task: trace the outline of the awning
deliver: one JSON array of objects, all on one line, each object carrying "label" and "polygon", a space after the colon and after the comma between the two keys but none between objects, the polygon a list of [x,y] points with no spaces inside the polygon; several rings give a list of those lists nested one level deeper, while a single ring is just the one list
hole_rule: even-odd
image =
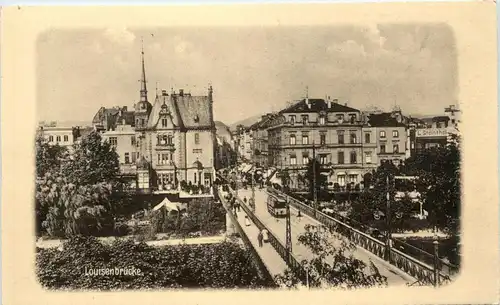
[{"label": "awning", "polygon": [[246,173],[250,171],[251,169],[252,171],[253,166],[251,165],[247,165],[243,168],[242,172]]},{"label": "awning", "polygon": [[274,184],[278,184],[278,185],[282,186],[282,179],[278,177],[278,173],[276,173],[271,177],[270,182],[270,183]]},{"label": "awning", "polygon": [[164,200],[153,208],[153,211],[159,210],[160,208],[164,207],[169,211],[175,210],[176,211],[186,210],[187,208],[187,204],[185,203],[176,202],[172,202],[165,197]]}]

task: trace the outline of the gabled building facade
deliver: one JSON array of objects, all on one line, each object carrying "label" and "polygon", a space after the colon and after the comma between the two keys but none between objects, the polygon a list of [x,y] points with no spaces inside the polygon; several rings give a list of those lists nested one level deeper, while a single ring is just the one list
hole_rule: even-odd
[{"label": "gabled building facade", "polygon": [[103,133],[103,138],[115,146],[120,158],[121,170],[135,177],[135,184],[138,191],[146,193],[186,193],[191,195],[212,193],[211,187],[215,177],[215,149],[216,145],[215,130],[213,115],[213,88],[209,86],[207,95],[194,96],[181,89],[177,92],[172,89],[170,93],[164,90],[157,92],[153,105],[148,100],[144,59],[144,52],[142,52],[142,63],[140,97],[139,102],[135,104],[133,112],[128,112],[126,108],[100,109],[94,118],[94,126]]}]

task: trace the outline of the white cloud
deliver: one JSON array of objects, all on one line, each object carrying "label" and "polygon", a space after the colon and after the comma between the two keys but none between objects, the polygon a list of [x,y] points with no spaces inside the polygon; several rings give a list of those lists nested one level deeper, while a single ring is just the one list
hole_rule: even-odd
[{"label": "white cloud", "polygon": [[382,36],[378,24],[371,24],[366,27],[367,31],[368,37],[373,43],[383,49],[386,41],[386,37]]},{"label": "white cloud", "polygon": [[366,56],[366,52],[364,46],[352,40],[348,40],[343,42],[330,45],[327,49],[330,52],[336,52],[341,53],[347,56],[351,56],[355,55],[360,56]]},{"label": "white cloud", "polygon": [[113,42],[121,44],[130,44],[134,41],[136,37],[134,33],[131,32],[125,28],[107,28],[104,32],[104,36]]}]

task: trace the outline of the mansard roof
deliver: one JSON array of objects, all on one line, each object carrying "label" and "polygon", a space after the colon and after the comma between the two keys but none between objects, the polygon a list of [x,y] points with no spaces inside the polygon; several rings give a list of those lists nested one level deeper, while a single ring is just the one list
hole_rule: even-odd
[{"label": "mansard roof", "polygon": [[375,127],[403,127],[406,125],[401,122],[397,122],[399,121],[391,114],[393,113],[382,113],[378,114],[372,114],[369,116],[369,120],[368,122],[370,126]]},{"label": "mansard roof", "polygon": [[322,111],[331,112],[360,112],[358,109],[352,108],[348,106],[340,104],[334,101],[331,101],[331,106],[332,107],[328,108],[328,102],[323,99],[313,99],[309,98],[308,101],[312,107],[307,106],[306,99],[302,99],[302,100],[284,109],[279,113],[310,113]]}]

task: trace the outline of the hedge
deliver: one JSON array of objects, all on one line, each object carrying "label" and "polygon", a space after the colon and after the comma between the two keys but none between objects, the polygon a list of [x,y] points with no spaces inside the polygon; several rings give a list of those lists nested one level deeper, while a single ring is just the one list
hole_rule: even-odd
[{"label": "hedge", "polygon": [[[74,237],[65,243],[62,251],[55,249],[38,249],[36,261],[38,279],[43,287],[50,289],[78,289],[107,290],[173,288],[261,288],[272,287],[273,283],[266,282],[259,277],[257,271],[253,266],[250,257],[238,244],[227,242],[216,244],[194,245],[184,245],[160,247],[151,247],[144,243],[136,244],[128,239],[121,239],[116,241],[111,245],[102,244],[95,237]],[[141,270],[142,275],[88,276],[86,270],[95,270],[105,268],[111,269],[118,268]]]}]

